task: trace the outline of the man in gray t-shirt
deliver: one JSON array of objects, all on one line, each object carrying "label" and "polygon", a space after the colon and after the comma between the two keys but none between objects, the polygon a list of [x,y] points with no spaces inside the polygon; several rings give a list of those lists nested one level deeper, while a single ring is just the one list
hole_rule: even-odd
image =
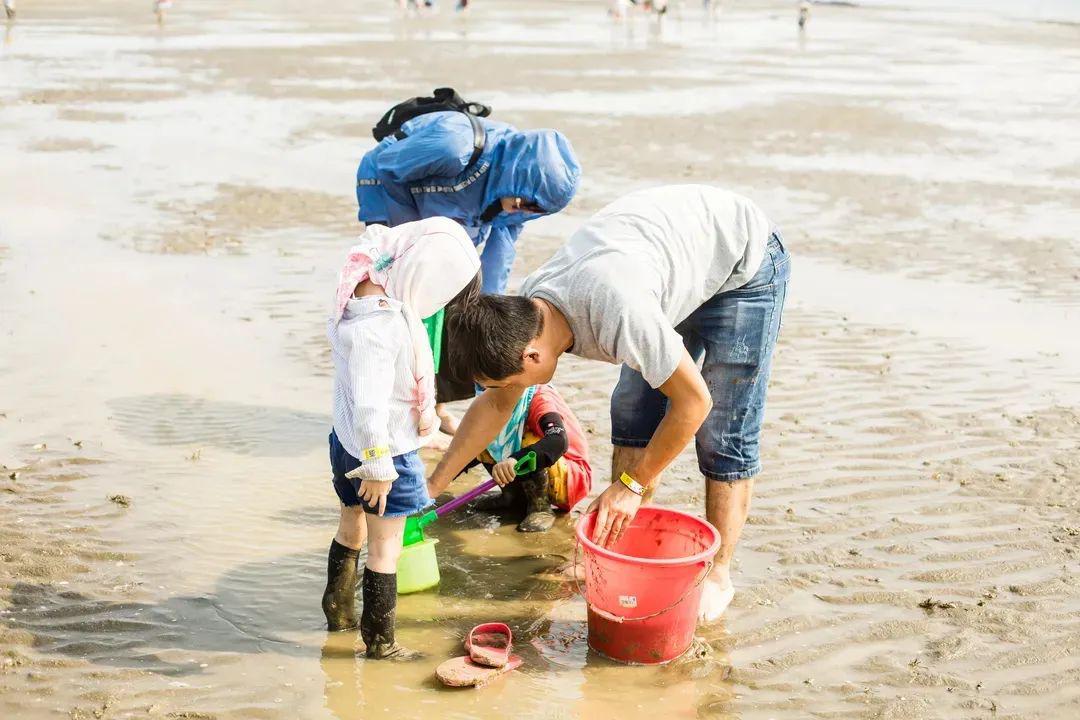
[{"label": "man in gray t-shirt", "polygon": [[611,547],[627,527],[644,498],[651,497],[663,471],[695,436],[699,467],[706,479],[706,517],[721,533],[722,545],[702,596],[702,615],[707,621],[720,616],[734,594],[728,568],[749,507],[754,476],[761,470],[758,445],[772,355],[780,324],[789,273],[789,259],[780,236],[760,209],[744,197],[708,185],[664,186],[632,193],[607,206],[585,223],[549,261],[526,279],[518,296],[482,296],[473,306],[448,319],[451,364],[489,389],[470,408],[445,456],[427,483],[434,497],[503,428],[525,387],[550,381],[562,352],[622,365],[621,376],[612,398],[612,484],[591,505],[597,511],[596,542]]}]

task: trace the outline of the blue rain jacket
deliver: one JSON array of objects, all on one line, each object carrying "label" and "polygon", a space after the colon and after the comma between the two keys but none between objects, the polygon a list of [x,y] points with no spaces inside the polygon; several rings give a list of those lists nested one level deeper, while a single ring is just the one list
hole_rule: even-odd
[{"label": "blue rain jacket", "polygon": [[[483,118],[479,119],[487,137],[484,149],[477,161],[466,168],[473,151],[473,130],[468,118],[461,112],[446,111],[421,115],[403,124],[404,139],[387,137],[362,157],[357,174],[358,217],[362,222],[394,225],[435,216],[445,216],[459,221],[470,233],[476,245],[484,245],[481,257],[485,293],[505,292],[522,224],[541,215],[561,211],[574,197],[581,169],[568,138],[554,130],[520,131],[508,124]],[[541,213],[500,213],[491,222],[481,222],[481,216],[491,204],[502,197],[518,197],[545,210]]]}]

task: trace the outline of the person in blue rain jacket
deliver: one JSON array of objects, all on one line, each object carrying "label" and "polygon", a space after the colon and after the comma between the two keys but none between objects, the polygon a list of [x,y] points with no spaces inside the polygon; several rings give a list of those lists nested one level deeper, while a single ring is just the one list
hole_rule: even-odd
[{"label": "person in blue rain jacket", "polygon": [[504,293],[516,251],[515,245],[524,222],[562,210],[575,195],[581,169],[569,140],[556,130],[521,131],[508,124],[484,118],[476,118],[485,135],[484,149],[473,163],[474,131],[469,118],[463,112],[441,111],[418,116],[403,124],[399,132],[384,139],[361,159],[357,175],[358,218],[366,224],[394,225],[435,216],[449,217],[463,225],[482,252],[483,293]]},{"label": "person in blue rain jacket", "polygon": [[[483,151],[474,159],[476,141],[472,120],[460,111],[441,111],[420,115],[402,124],[399,132],[385,138],[363,156],[357,172],[358,219],[363,223],[393,225],[436,216],[450,217],[465,227],[476,246],[481,246],[482,293],[504,293],[516,252],[516,241],[526,221],[562,210],[575,196],[581,169],[569,140],[556,130],[520,131],[508,124],[484,118],[474,118],[484,134]],[[437,409],[442,433],[454,435],[458,419],[448,412],[444,403],[473,397],[476,390],[471,378],[456,378],[445,362],[436,379]]]}]

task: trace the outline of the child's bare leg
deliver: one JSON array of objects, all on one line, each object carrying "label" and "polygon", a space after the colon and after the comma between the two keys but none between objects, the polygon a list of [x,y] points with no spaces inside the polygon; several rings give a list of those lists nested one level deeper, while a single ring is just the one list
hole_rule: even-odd
[{"label": "child's bare leg", "polygon": [[405,521],[404,517],[392,518],[381,517],[373,514],[367,514],[367,521],[369,534],[368,541],[368,552],[366,564],[367,569],[386,574],[396,574],[397,562],[401,553]]},{"label": "child's bare leg", "polygon": [[366,656],[375,659],[391,658],[400,659],[412,659],[419,656],[396,643],[395,634],[397,587],[396,569],[402,546],[405,518],[387,518],[369,514],[367,518],[368,528],[368,552],[363,581],[363,611],[360,623],[361,635],[366,645]]},{"label": "child's bare leg", "polygon": [[322,600],[322,604],[329,631],[353,630],[358,627],[355,608],[358,579],[358,556],[365,539],[366,531],[365,515],[361,507],[349,507],[341,505],[338,531],[329,549],[327,572],[327,583]]},{"label": "child's bare leg", "polygon": [[436,414],[440,421],[439,431],[443,433],[452,436],[457,432],[460,420],[447,408],[446,404],[440,403],[435,406]]},{"label": "child's bare leg", "polygon": [[365,513],[362,506],[346,506],[342,504],[338,530],[334,540],[350,549],[359,550],[363,547],[367,534]]}]

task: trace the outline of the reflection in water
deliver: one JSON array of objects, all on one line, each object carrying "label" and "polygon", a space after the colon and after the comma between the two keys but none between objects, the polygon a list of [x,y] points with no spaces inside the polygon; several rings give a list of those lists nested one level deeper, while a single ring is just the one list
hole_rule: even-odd
[{"label": "reflection in water", "polygon": [[320,445],[324,445],[332,423],[328,416],[279,407],[226,402],[179,394],[158,394],[120,398],[109,402],[113,420],[120,432],[147,444],[163,446],[203,446],[217,448],[244,455],[277,457],[298,456],[308,453]]},{"label": "reflection in water", "polygon": [[[726,706],[725,660],[689,658],[664,668],[633,668],[615,664],[587,651],[584,604],[557,569],[564,564],[571,540],[568,527],[558,527],[545,538],[527,537],[483,514],[464,512],[432,527],[438,538],[443,581],[436,591],[401,597],[398,610],[398,632],[402,643],[426,653],[421,661],[410,663],[366,661],[356,632],[326,634],[319,602],[326,565],[323,545],[228,566],[226,555],[204,554],[199,564],[227,565],[206,591],[192,590],[150,599],[133,583],[131,600],[114,597],[101,599],[51,583],[14,583],[0,629],[25,634],[34,651],[106,667],[138,670],[193,687],[248,687],[250,669],[284,673],[282,683],[295,682],[297,699],[323,689],[322,706],[338,720],[359,720],[396,714],[413,718],[428,706],[442,718],[505,717],[608,717],[612,707],[626,707],[625,720],[690,717],[707,701],[710,713]],[[492,620],[506,621],[514,630],[516,651],[525,659],[524,667],[479,692],[442,689],[432,678],[434,667],[443,660],[463,653],[462,638],[473,625]],[[181,543],[167,556],[142,569],[150,587],[167,579],[146,571],[156,567],[167,572],[187,566],[176,559],[191,548]],[[304,509],[301,524],[318,523],[321,507]],[[296,516],[274,517],[275,524],[294,523]]]},{"label": "reflection in water", "polygon": [[362,705],[362,695],[360,689],[360,676],[358,669],[362,654],[362,645],[356,632],[342,632],[340,633],[327,633],[326,640],[321,653],[320,665],[325,676],[324,697],[327,709],[339,720],[345,720],[359,716]]},{"label": "reflection in water", "polygon": [[168,598],[158,603],[99,600],[52,584],[37,584],[18,582],[10,590],[10,611],[0,625],[31,633],[35,650],[86,660],[103,666],[129,668],[171,676],[199,674],[203,671],[197,662],[174,660],[175,651],[255,654],[269,652],[297,655],[297,645],[272,635],[261,635],[242,628],[233,614],[214,596],[181,596]]},{"label": "reflection in water", "polygon": [[315,527],[326,529],[328,533],[333,534],[339,519],[339,508],[331,504],[286,509],[272,516],[273,520],[299,526]]}]

